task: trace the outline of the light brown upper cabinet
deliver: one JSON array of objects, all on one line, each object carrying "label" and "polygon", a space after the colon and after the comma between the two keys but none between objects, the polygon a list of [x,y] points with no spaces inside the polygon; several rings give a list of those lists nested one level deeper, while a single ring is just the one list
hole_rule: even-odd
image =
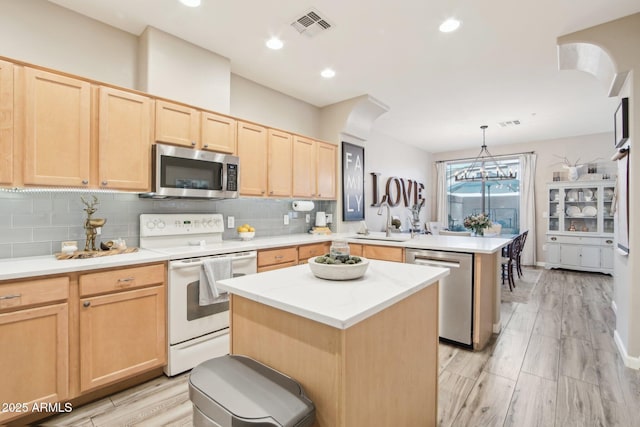
[{"label": "light brown upper cabinet", "polygon": [[269,129],[268,132],[268,195],[275,197],[290,197],[292,193],[292,172],[291,168],[292,162],[292,135],[285,132]]},{"label": "light brown upper cabinet", "polygon": [[236,121],[231,118],[185,106],[157,99],[155,109],[155,141],[200,149],[231,154],[236,153]]},{"label": "light brown upper cabinet", "polygon": [[100,187],[127,190],[150,191],[150,167],[152,136],[153,101],[147,97],[123,91],[100,86],[99,91],[98,154],[98,179]]},{"label": "light brown upper cabinet", "polygon": [[316,198],[316,142],[310,139],[295,135],[293,142],[293,163],[292,167],[293,173],[293,197]]},{"label": "light brown upper cabinet", "polygon": [[240,159],[240,194],[246,196],[266,196],[267,190],[267,157],[268,137],[267,128],[249,123],[238,121],[238,155]]},{"label": "light brown upper cabinet", "polygon": [[199,136],[200,119],[198,110],[190,107],[159,100],[155,102],[155,140],[159,142],[163,142],[195,148],[198,144]]},{"label": "light brown upper cabinet", "polygon": [[337,147],[334,145],[322,142],[317,142],[317,166],[316,171],[317,177],[316,179],[317,197],[324,199],[336,199],[337,169],[336,163]]},{"label": "light brown upper cabinet", "polygon": [[13,64],[4,61],[0,61],[0,185],[9,185],[13,183],[13,164],[14,146],[13,142],[14,132],[13,133],[14,126],[13,122],[14,118],[13,109],[14,100],[13,93]]},{"label": "light brown upper cabinet", "polygon": [[24,150],[23,171],[24,183],[28,185],[69,186],[88,186],[90,178],[90,152],[91,86],[88,82],[35,69],[24,67]]},{"label": "light brown upper cabinet", "polygon": [[331,144],[313,140],[299,136],[294,136],[293,149],[293,197],[298,197],[332,199],[336,199],[336,146]]},{"label": "light brown upper cabinet", "polygon": [[235,120],[231,118],[207,112],[201,112],[201,149],[230,154],[234,154],[237,152],[236,143],[236,131],[237,125]]}]

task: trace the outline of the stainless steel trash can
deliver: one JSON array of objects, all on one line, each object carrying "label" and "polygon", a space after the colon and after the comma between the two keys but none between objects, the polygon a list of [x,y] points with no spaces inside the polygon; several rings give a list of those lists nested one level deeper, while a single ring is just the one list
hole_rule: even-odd
[{"label": "stainless steel trash can", "polygon": [[265,426],[300,427],[311,426],[315,419],[315,408],[313,402],[308,399],[299,383],[287,376],[246,356],[234,355],[227,355],[203,362],[192,370],[189,380],[189,395],[193,405],[193,421],[195,427],[224,427]]}]

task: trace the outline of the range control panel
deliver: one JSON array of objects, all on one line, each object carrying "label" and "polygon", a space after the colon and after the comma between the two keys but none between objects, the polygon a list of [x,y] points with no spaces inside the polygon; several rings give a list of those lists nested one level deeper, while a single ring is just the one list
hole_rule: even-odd
[{"label": "range control panel", "polygon": [[157,236],[187,235],[194,234],[215,234],[224,232],[224,220],[222,214],[140,214],[140,237]]}]

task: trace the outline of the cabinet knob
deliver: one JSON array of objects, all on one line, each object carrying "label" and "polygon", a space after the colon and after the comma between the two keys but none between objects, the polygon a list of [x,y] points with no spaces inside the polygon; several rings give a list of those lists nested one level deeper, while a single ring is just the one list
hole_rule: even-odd
[{"label": "cabinet knob", "polygon": [[83,306],[85,307],[89,307],[91,304],[91,302],[89,301],[85,301],[84,303],[83,301]]},{"label": "cabinet knob", "polygon": [[263,191],[262,189],[261,194],[264,195],[265,193],[264,189]]},{"label": "cabinet knob", "polygon": [[109,183],[106,181],[102,181],[101,184],[103,186],[105,186]]},{"label": "cabinet knob", "polygon": [[270,191],[269,194],[272,195],[275,193],[272,191]]},{"label": "cabinet knob", "polygon": [[203,144],[205,145],[202,147],[207,148],[209,147],[209,144]]},{"label": "cabinet knob", "polygon": [[192,146],[196,146],[196,142],[194,141],[192,141],[191,144]]},{"label": "cabinet knob", "polygon": [[319,192],[317,196],[319,197],[323,197],[322,196]]},{"label": "cabinet knob", "polygon": [[82,180],[82,184],[85,185],[86,185],[90,182],[87,180]]},{"label": "cabinet knob", "polygon": [[606,242],[608,244],[612,244],[613,242],[613,240],[609,239],[607,239]]},{"label": "cabinet knob", "polygon": [[555,241],[558,239],[555,237],[551,237],[550,240]]}]

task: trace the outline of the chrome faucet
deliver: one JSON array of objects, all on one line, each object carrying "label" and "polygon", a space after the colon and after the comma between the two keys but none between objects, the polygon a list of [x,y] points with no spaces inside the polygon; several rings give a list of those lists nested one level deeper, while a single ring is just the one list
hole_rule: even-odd
[{"label": "chrome faucet", "polygon": [[386,206],[386,213],[387,213],[385,230],[386,234],[386,237],[390,237],[391,221],[390,207],[388,203],[389,202],[383,201],[379,206],[379,208],[377,212],[377,215],[382,215],[382,210],[383,206]]}]

